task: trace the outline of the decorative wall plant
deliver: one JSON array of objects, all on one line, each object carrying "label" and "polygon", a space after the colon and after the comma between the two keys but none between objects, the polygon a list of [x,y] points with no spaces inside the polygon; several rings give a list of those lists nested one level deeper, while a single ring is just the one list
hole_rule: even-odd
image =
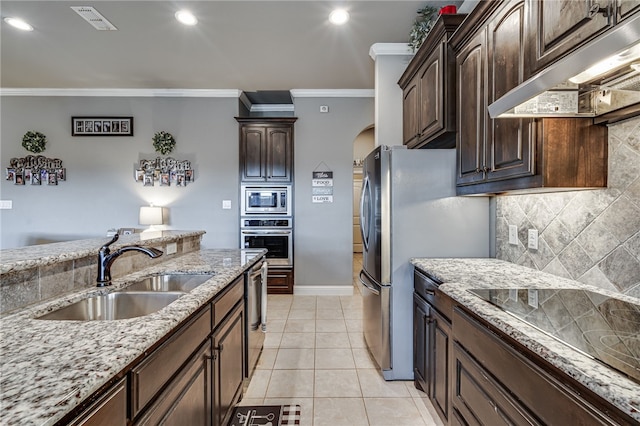
[{"label": "decorative wall plant", "polygon": [[43,133],[36,131],[27,131],[22,139],[22,146],[28,151],[34,153],[38,153],[43,152],[46,148],[46,137]]},{"label": "decorative wall plant", "polygon": [[156,133],[152,139],[155,151],[163,155],[171,153],[175,147],[176,141],[174,137],[169,132],[161,131]]}]

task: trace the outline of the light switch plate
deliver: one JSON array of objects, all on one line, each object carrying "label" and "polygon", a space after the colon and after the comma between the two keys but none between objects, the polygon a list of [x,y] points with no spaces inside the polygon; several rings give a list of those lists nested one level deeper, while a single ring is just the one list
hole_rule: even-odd
[{"label": "light switch plate", "polygon": [[534,250],[538,250],[538,231],[535,229],[529,229],[528,232],[528,248]]},{"label": "light switch plate", "polygon": [[0,200],[0,209],[12,209],[12,200]]},{"label": "light switch plate", "polygon": [[518,245],[518,239],[517,226],[515,225],[509,225],[508,228],[509,233],[508,240],[509,244],[514,245]]},{"label": "light switch plate", "polygon": [[222,203],[222,208],[225,209],[231,209],[231,200],[223,200]]},{"label": "light switch plate", "polygon": [[166,246],[166,253],[167,255],[174,254],[177,252],[177,243],[173,242],[174,243],[168,243]]}]

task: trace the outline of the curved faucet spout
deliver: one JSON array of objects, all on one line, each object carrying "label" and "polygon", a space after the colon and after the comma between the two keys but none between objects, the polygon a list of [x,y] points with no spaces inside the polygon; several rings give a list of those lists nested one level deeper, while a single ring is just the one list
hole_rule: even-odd
[{"label": "curved faucet spout", "polygon": [[156,258],[162,255],[162,251],[157,249],[138,246],[124,246],[112,253],[110,251],[109,246],[119,239],[119,235],[116,233],[112,240],[102,246],[99,252],[98,263],[97,286],[100,287],[111,285],[111,279],[110,268],[113,263],[119,256],[128,251],[138,251],[146,254],[152,258]]}]

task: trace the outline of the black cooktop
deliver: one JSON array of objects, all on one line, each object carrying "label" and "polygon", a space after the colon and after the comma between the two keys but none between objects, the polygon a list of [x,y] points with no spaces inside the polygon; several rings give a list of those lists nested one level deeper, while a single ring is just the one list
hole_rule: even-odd
[{"label": "black cooktop", "polygon": [[623,373],[640,384],[640,305],[628,302],[595,292],[576,289],[471,289],[470,292],[521,320],[537,328],[564,343]]}]

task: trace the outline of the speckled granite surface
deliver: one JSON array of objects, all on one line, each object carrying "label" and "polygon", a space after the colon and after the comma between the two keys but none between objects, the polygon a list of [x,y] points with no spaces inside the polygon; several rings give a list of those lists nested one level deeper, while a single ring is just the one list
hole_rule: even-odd
[{"label": "speckled granite surface", "polygon": [[[62,298],[41,304],[0,319],[1,342],[0,347],[0,425],[51,425],[110,380],[164,336],[256,262],[266,250],[204,250],[186,254],[161,264],[153,266],[113,281],[113,285],[106,289],[86,289]],[[89,296],[117,290],[144,276],[163,272],[216,273],[213,278],[158,312],[143,317],[116,321],[46,321],[33,318]]]},{"label": "speckled granite surface", "polygon": [[[33,267],[49,265],[63,261],[77,259],[90,255],[97,255],[99,248],[104,244],[109,241],[109,237],[98,238],[29,246],[12,249],[0,250],[0,274],[28,269]],[[146,246],[172,241],[178,238],[185,238],[193,236],[199,236],[205,233],[204,231],[159,231],[148,233],[139,233],[128,235],[121,235],[118,241],[109,247],[114,250],[126,245],[132,245],[136,244]]]},{"label": "speckled granite surface", "polygon": [[442,282],[440,289],[455,300],[566,373],[640,422],[640,386],[620,373],[559,342],[555,339],[517,319],[467,291],[474,288],[573,288],[586,289],[640,305],[640,300],[631,297],[590,286],[504,261],[493,259],[412,259],[411,264]]}]

